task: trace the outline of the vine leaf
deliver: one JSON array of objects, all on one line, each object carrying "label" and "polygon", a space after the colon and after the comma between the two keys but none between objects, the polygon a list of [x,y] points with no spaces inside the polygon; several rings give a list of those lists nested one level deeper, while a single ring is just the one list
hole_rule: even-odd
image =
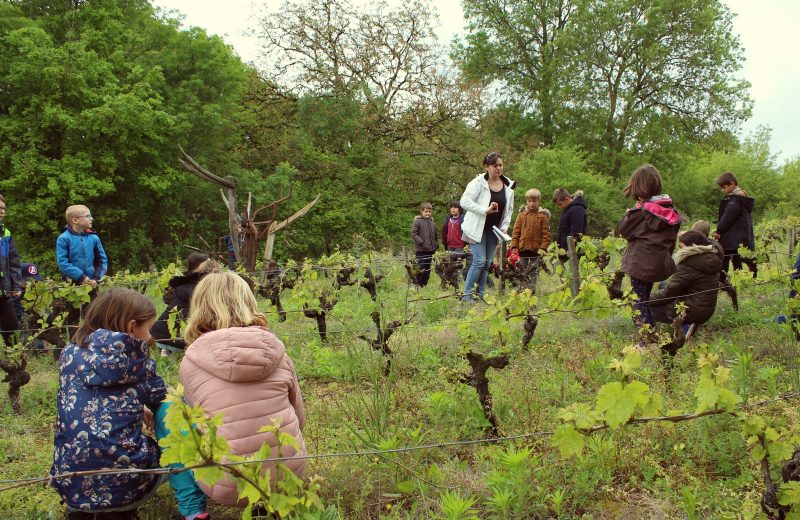
[{"label": "vine leaf", "polygon": [[720,394],[720,388],[709,378],[705,377],[701,378],[693,395],[697,398],[697,405],[696,412],[700,413],[705,411],[714,409]]},{"label": "vine leaf", "polygon": [[614,382],[603,385],[598,392],[596,410],[603,415],[604,420],[610,428],[615,429],[627,422],[633,414],[637,405],[645,405],[649,399],[647,384],[635,381],[624,387],[621,382]]},{"label": "vine leaf", "polygon": [[741,402],[741,398],[731,390],[721,387],[717,403],[719,407],[724,409],[729,412],[733,412],[737,404]]},{"label": "vine leaf", "polygon": [[566,408],[562,408],[558,413],[558,418],[565,422],[573,422],[576,428],[583,430],[587,430],[593,427],[598,419],[597,415],[590,405],[583,403],[573,403]]},{"label": "vine leaf", "polygon": [[555,430],[551,441],[553,446],[558,448],[563,458],[567,458],[580,455],[583,450],[585,442],[583,436],[571,425],[564,425],[560,426]]},{"label": "vine leaf", "polygon": [[785,461],[791,459],[794,452],[792,445],[785,442],[771,442],[768,447],[769,460],[776,462]]},{"label": "vine leaf", "polygon": [[223,478],[224,478],[224,473],[219,466],[207,466],[209,467],[195,468],[194,472],[196,480],[200,481],[209,486],[211,486]]},{"label": "vine leaf", "polygon": [[790,481],[781,485],[778,497],[779,504],[786,506],[800,504],[800,481]]}]

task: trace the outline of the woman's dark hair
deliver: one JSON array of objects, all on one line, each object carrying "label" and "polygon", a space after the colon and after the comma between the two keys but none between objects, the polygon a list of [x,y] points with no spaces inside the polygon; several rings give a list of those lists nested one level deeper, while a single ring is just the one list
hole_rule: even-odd
[{"label": "woman's dark hair", "polygon": [[208,254],[203,252],[199,252],[193,251],[188,255],[187,260],[187,273],[193,272],[204,262],[210,258]]},{"label": "woman's dark hair", "polygon": [[490,152],[484,157],[483,161],[483,165],[486,166],[492,165],[496,165],[498,160],[502,159],[502,156],[497,152]]},{"label": "woman's dark hair", "polygon": [[79,347],[83,347],[86,340],[94,331],[101,329],[127,333],[127,324],[132,320],[139,323],[156,318],[156,310],[151,300],[134,290],[122,288],[113,288],[100,294],[88,307],[84,319],[72,337],[72,341]]},{"label": "woman's dark hair", "polygon": [[679,236],[679,241],[684,244],[688,246],[699,245],[709,245],[711,244],[707,238],[703,236],[700,232],[691,230],[684,233]]}]

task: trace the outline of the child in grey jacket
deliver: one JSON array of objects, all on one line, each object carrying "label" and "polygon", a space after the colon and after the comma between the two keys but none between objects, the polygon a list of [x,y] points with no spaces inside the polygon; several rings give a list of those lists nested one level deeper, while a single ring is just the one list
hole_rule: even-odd
[{"label": "child in grey jacket", "polygon": [[432,204],[425,202],[420,205],[420,215],[416,216],[412,224],[411,231],[411,236],[415,243],[416,257],[417,264],[419,269],[416,275],[416,285],[423,287],[427,285],[430,275],[430,270],[433,256],[439,245],[436,225],[432,218]]}]

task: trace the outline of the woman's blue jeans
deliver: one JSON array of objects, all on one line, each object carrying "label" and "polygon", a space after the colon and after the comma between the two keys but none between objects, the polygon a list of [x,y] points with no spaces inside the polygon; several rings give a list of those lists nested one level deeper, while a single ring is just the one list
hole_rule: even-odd
[{"label": "woman's blue jeans", "polygon": [[472,263],[467,273],[463,299],[467,300],[474,299],[475,286],[477,285],[477,293],[478,297],[483,298],[489,272],[494,256],[496,247],[498,243],[498,238],[491,229],[484,231],[481,241],[478,243],[470,245],[472,256]]}]

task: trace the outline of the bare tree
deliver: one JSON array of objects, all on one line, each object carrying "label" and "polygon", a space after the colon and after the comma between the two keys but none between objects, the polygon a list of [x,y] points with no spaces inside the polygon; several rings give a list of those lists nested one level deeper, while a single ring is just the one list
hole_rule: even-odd
[{"label": "bare tree", "polygon": [[410,135],[408,129],[433,135],[440,126],[457,119],[477,121],[483,109],[483,85],[464,83],[447,58],[447,51],[437,41],[434,30],[438,17],[432,4],[421,0],[412,0],[390,9],[385,2],[376,3],[369,12],[360,12],[347,0],[302,1],[285,1],[276,11],[267,13],[260,22],[259,34],[264,43],[262,55],[265,75],[284,89],[297,95],[308,93],[318,96],[347,96],[365,104],[376,116],[375,129],[400,141]]}]

